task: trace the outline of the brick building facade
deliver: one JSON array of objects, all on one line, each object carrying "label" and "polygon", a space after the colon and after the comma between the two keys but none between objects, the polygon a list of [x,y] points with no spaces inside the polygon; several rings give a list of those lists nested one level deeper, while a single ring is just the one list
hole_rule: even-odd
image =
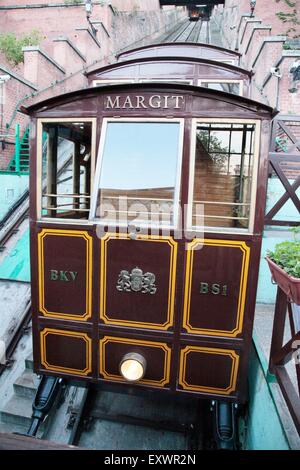
[{"label": "brick building facade", "polygon": [[14,65],[8,61],[4,53],[0,53],[0,98],[1,104],[0,141],[0,169],[5,169],[13,154],[13,144],[16,125],[20,124],[23,133],[27,124],[26,117],[16,111],[21,104],[27,104],[62,93],[87,86],[87,82],[83,72],[92,65],[104,65],[115,61],[115,54],[126,48],[142,45],[170,30],[186,17],[185,8],[172,6],[161,8],[158,0],[145,0],[141,1],[131,0],[93,0],[92,14],[87,18],[84,1],[58,0],[4,0],[0,6],[0,34],[14,32],[18,38],[37,30],[39,34],[39,44],[25,47],[23,64]]},{"label": "brick building facade", "polygon": [[300,0],[287,1],[283,0],[257,0],[254,11],[251,16],[250,0],[225,0],[225,5],[220,5],[214,8],[212,19],[218,24],[220,28],[224,46],[241,52],[241,66],[254,71],[252,86],[251,97],[255,100],[263,102],[277,108],[283,114],[300,114],[300,81],[294,80],[294,76],[291,70],[300,63]]}]

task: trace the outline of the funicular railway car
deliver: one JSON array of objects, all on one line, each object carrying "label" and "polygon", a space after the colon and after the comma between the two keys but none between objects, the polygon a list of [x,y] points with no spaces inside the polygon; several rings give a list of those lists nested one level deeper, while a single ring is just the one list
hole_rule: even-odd
[{"label": "funicular railway car", "polygon": [[198,21],[200,18],[200,12],[199,7],[193,6],[189,8],[189,13],[188,11],[189,16],[189,20],[192,21]]},{"label": "funicular railway car", "polygon": [[236,51],[230,50],[222,47],[204,43],[182,42],[172,42],[166,43],[152,44],[122,52],[117,56],[118,62],[148,57],[173,57],[171,56],[180,57],[201,58],[230,64],[238,66],[240,59],[240,53]]},{"label": "funicular railway car", "polygon": [[143,83],[156,81],[170,83],[180,83],[205,87],[245,96],[249,95],[252,72],[232,65],[221,63],[216,63],[215,61],[201,58],[177,57],[149,57],[134,59],[117,63],[104,67],[91,70],[86,73],[87,78],[90,86],[96,86],[121,83]]},{"label": "funicular railway car", "polygon": [[[244,403],[247,397],[247,376],[265,206],[269,133],[273,109],[244,97],[211,89],[183,84],[159,83],[134,83],[88,88],[56,97],[22,109],[31,116],[31,207],[30,211],[34,368],[37,373],[113,386],[118,390],[129,385],[137,390],[151,390],[167,394],[193,395],[228,403]],[[68,183],[61,172],[68,168]]]}]

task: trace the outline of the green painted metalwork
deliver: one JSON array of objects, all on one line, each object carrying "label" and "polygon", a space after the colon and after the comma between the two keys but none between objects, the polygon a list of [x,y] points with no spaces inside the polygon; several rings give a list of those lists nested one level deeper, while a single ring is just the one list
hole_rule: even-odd
[{"label": "green painted metalwork", "polygon": [[15,170],[18,174],[20,171],[20,147],[21,149],[20,140],[20,125],[18,124],[16,125],[15,142]]},{"label": "green painted metalwork", "polygon": [[21,281],[30,282],[30,273],[29,250],[29,229],[26,229],[23,234],[15,244],[9,251],[1,262],[0,265],[0,279],[3,279]]},{"label": "green painted metalwork", "polygon": [[17,123],[15,131],[15,150],[14,155],[11,160],[8,166],[7,170],[0,171],[1,174],[16,174],[20,175],[29,174],[29,126],[26,128],[22,138],[21,139],[20,132],[20,125]]}]

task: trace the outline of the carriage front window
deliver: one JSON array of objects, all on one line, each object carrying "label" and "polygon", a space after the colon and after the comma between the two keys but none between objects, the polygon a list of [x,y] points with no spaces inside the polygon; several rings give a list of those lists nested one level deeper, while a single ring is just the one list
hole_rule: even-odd
[{"label": "carriage front window", "polygon": [[91,189],[91,174],[94,151],[92,141],[92,133],[93,121],[85,119],[77,121],[67,118],[60,121],[55,121],[52,119],[43,120],[40,124],[39,131],[39,147],[42,177],[41,180],[41,208],[40,213],[42,217],[50,218],[77,219],[88,219],[90,207]]},{"label": "carriage front window", "polygon": [[190,224],[194,227],[200,226],[244,230],[249,230],[253,213],[252,204],[256,169],[256,162],[254,149],[255,145],[255,123],[250,121],[244,122],[224,122],[198,122],[195,131],[195,140],[194,144],[195,152],[191,162],[192,166],[193,183],[191,189],[193,199],[190,212]]},{"label": "carriage front window", "polygon": [[102,130],[102,137],[99,151],[97,196],[94,211],[96,218],[104,222],[112,222],[116,224],[125,224],[165,226],[175,225],[179,192],[182,131],[182,123],[178,120],[149,120],[145,121],[139,120],[105,121]]}]

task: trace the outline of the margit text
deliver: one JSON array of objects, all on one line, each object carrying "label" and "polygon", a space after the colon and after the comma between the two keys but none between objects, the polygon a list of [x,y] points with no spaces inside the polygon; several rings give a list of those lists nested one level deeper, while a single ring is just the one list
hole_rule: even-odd
[{"label": "margit text", "polygon": [[150,108],[155,109],[161,108],[162,109],[181,109],[184,104],[184,96],[176,95],[155,95],[147,96],[137,95],[135,96],[127,95],[125,96],[109,96],[105,97],[105,109],[146,109]]}]

